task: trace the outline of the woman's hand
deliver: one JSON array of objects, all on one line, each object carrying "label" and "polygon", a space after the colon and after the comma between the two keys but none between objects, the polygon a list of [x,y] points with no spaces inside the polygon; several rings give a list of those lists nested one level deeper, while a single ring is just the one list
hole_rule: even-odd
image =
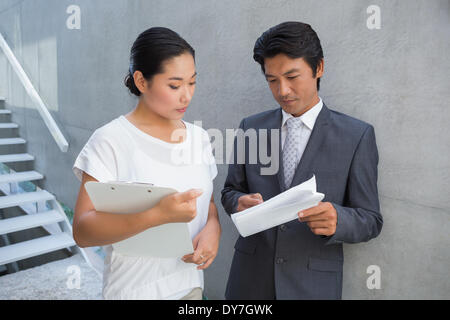
[{"label": "woman's hand", "polygon": [[199,189],[192,189],[185,192],[180,192],[169,195],[160,200],[156,207],[164,223],[183,222],[188,222],[194,219],[197,213],[196,199],[204,192]]},{"label": "woman's hand", "polygon": [[187,263],[194,263],[198,265],[197,269],[200,270],[208,268],[216,257],[218,251],[220,235],[221,235],[221,228],[218,219],[210,219],[199,233],[193,240],[194,253],[183,256],[182,260]]}]

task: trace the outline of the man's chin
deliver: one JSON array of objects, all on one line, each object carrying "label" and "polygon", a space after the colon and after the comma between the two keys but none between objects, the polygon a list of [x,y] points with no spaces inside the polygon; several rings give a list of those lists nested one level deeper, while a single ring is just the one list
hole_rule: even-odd
[{"label": "man's chin", "polygon": [[302,115],[310,109],[312,109],[304,106],[298,105],[291,105],[293,106],[280,104],[281,107],[285,112],[297,117]]},{"label": "man's chin", "polygon": [[301,107],[293,105],[280,104],[281,108],[287,113],[292,114],[292,115],[297,114],[301,112]]}]

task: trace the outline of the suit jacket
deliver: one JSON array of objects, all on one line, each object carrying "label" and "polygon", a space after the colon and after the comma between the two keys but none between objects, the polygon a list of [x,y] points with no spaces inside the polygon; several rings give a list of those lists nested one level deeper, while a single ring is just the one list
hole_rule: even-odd
[{"label": "suit jacket", "polygon": [[[296,220],[244,238],[239,236],[236,244],[225,295],[226,299],[342,299],[343,252],[342,243],[355,243],[368,241],[380,233],[383,222],[380,212],[377,185],[377,176],[378,154],[373,126],[364,122],[330,109],[324,104],[317,118],[308,143],[294,175],[291,187],[299,184],[316,175],[317,191],[325,194],[324,202],[331,202],[337,211],[337,226],[335,234],[331,236],[321,236],[313,234],[307,224]],[[285,191],[281,147],[277,159],[280,164],[278,173],[271,175],[261,175],[260,169],[270,165],[258,158],[255,164],[249,161],[249,144],[237,144],[235,138],[234,151],[234,163],[230,164],[221,199],[223,206],[228,214],[236,213],[239,196],[252,193],[260,193],[265,201]],[[282,113],[280,108],[247,117],[241,121],[240,128],[244,130],[253,129],[269,129],[267,135],[257,135],[259,149],[261,139],[267,139],[268,153],[271,154],[271,129],[281,129]],[[238,151],[245,152],[245,164],[237,162]]]}]

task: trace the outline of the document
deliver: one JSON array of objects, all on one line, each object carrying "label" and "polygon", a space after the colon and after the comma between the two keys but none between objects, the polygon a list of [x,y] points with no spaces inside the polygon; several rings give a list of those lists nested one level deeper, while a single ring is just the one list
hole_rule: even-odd
[{"label": "document", "polygon": [[233,221],[241,236],[246,237],[296,219],[298,219],[298,212],[305,209],[315,206],[324,198],[324,194],[316,192],[316,184],[315,175],[311,179],[284,192],[258,205],[231,215]]},{"label": "document", "polygon": [[[126,182],[111,182],[105,183],[90,181],[85,184],[86,190],[97,211],[121,214],[128,214],[140,212],[151,208],[157,204],[162,198],[178,191],[171,188],[158,187],[151,184]],[[131,256],[141,256],[165,258],[180,258],[183,256],[194,252],[191,237],[187,223],[169,223],[163,225],[152,227],[136,235],[129,238],[112,244],[114,251],[121,254]]]}]

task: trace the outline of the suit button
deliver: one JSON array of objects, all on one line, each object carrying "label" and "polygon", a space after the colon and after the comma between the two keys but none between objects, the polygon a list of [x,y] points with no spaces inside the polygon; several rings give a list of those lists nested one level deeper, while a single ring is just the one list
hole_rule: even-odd
[{"label": "suit button", "polygon": [[282,258],[277,258],[276,262],[277,264],[281,264],[285,262],[286,261]]},{"label": "suit button", "polygon": [[287,230],[286,224],[285,226],[284,224],[280,226],[280,230],[283,231],[283,232]]}]

